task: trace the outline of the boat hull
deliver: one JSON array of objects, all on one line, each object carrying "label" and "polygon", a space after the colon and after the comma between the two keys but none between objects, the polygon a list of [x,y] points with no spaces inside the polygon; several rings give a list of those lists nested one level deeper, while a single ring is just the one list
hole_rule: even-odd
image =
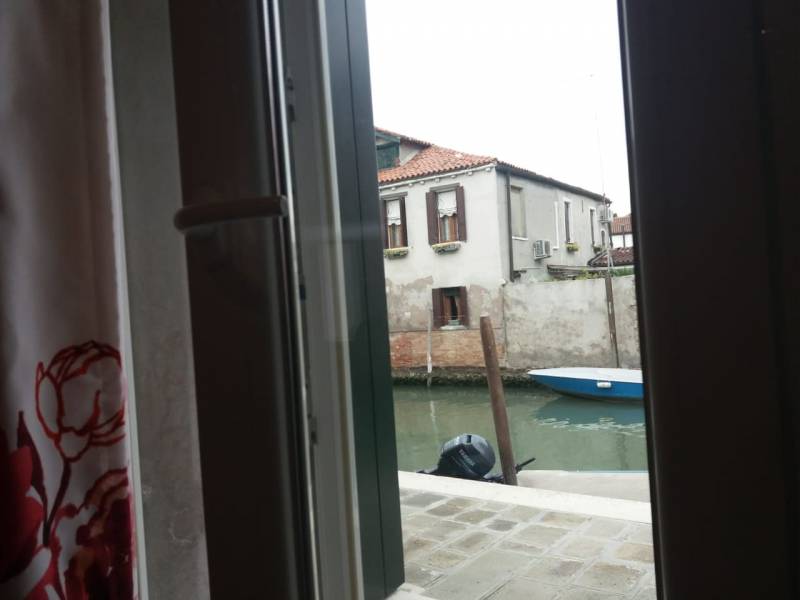
[{"label": "boat hull", "polygon": [[546,369],[529,371],[529,375],[534,381],[563,394],[593,399],[620,400],[643,400],[643,386],[641,378],[641,371],[624,369],[577,369]]}]

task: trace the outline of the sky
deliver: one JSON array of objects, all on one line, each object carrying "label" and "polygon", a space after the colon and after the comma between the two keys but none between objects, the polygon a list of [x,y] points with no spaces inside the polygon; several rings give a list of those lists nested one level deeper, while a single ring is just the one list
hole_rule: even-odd
[{"label": "sky", "polygon": [[487,155],[608,196],[613,201],[612,209],[622,216],[630,211],[626,144],[616,0],[366,0],[367,9],[374,119],[377,126],[469,153]]}]

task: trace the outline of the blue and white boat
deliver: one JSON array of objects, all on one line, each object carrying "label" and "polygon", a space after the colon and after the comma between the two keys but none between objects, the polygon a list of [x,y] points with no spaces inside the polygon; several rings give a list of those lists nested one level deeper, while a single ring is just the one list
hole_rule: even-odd
[{"label": "blue and white boat", "polygon": [[587,398],[598,399],[643,400],[643,383],[641,370],[631,369],[609,368],[573,367],[530,370],[528,374],[533,380],[560,393]]}]

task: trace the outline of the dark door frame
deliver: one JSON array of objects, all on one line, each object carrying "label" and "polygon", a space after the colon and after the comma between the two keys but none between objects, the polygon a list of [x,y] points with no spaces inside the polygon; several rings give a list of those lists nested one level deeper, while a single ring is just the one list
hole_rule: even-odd
[{"label": "dark door frame", "polygon": [[648,2],[625,0],[619,2],[638,273],[637,284],[647,399],[648,436],[660,598],[797,598],[797,458],[794,437],[797,431],[798,315],[798,228],[797,94],[799,45],[797,8],[789,2],[740,0]]}]

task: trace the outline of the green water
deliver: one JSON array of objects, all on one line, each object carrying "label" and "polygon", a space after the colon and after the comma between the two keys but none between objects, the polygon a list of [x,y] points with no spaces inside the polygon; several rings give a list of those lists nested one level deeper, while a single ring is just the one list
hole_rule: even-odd
[{"label": "green water", "polygon": [[[534,455],[537,460],[527,468],[591,471],[646,470],[647,466],[643,403],[617,403],[585,400],[563,396],[542,388],[510,389],[505,391],[514,452],[517,463]],[[442,443],[462,432],[483,435],[497,448],[492,421],[488,390],[483,387],[417,386],[399,385],[394,387],[394,395],[399,469],[410,471],[434,466]]]}]

